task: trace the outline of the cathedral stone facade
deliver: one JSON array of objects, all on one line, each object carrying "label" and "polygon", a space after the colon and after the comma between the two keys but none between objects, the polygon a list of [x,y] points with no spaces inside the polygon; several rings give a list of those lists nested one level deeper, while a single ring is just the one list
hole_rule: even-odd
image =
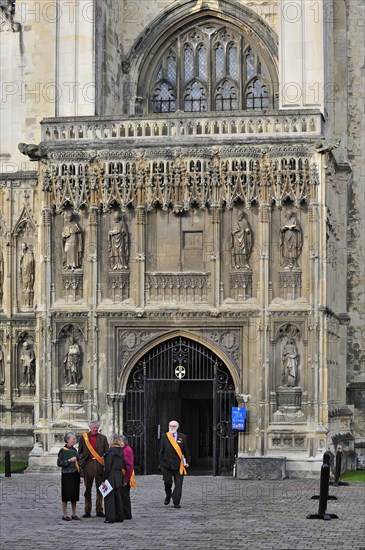
[{"label": "cathedral stone facade", "polygon": [[[136,452],[136,469],[141,473],[157,472],[158,439],[172,417],[178,418],[191,441],[192,465],[218,475],[231,475],[236,460],[238,476],[307,476],[318,470],[325,450],[343,444],[349,468],[364,450],[363,411],[364,380],[363,335],[362,147],[363,93],[360,68],[363,9],[358,1],[258,0],[85,0],[48,2],[2,1],[0,5],[2,72],[2,138],[0,186],[0,418],[3,444],[18,457],[29,457],[31,470],[52,468],[66,429],[82,433],[91,418],[99,418],[106,435],[116,431],[128,435]],[[231,429],[232,406],[247,409],[246,431]]]}]

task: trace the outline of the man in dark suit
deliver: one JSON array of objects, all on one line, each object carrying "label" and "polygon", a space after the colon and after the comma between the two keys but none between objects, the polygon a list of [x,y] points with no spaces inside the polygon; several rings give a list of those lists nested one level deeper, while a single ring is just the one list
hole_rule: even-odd
[{"label": "man in dark suit", "polygon": [[[186,469],[189,465],[190,459],[187,443],[186,435],[178,431],[179,423],[173,419],[169,424],[169,431],[161,436],[160,455],[160,466],[162,470],[166,497],[163,504],[167,505],[171,502],[171,496],[175,508],[181,508],[180,504],[182,489],[183,479],[186,474]],[[174,480],[174,489],[172,493],[172,486]]]},{"label": "man in dark suit", "polygon": [[79,459],[80,465],[84,471],[85,495],[84,513],[83,518],[90,518],[92,506],[91,493],[94,480],[95,478],[96,492],[96,515],[100,517],[105,517],[103,510],[103,498],[98,488],[102,482],[104,461],[103,456],[109,448],[108,440],[106,436],[99,433],[100,424],[98,420],[92,420],[89,424],[90,429],[89,433],[85,433],[80,437],[78,449]]}]

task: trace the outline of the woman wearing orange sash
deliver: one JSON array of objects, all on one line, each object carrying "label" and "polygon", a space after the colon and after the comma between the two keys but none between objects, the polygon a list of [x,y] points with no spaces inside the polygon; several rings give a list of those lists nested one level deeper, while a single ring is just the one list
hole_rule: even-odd
[{"label": "woman wearing orange sash", "polygon": [[[74,447],[77,439],[75,434],[72,432],[67,432],[64,439],[66,445],[58,452],[57,466],[62,467],[61,486],[62,508],[63,514],[62,521],[80,520],[76,513],[76,505],[79,500],[80,483],[83,483],[83,473],[78,462],[78,455],[77,451]],[[67,514],[67,502],[71,501],[72,512],[71,519]]]}]

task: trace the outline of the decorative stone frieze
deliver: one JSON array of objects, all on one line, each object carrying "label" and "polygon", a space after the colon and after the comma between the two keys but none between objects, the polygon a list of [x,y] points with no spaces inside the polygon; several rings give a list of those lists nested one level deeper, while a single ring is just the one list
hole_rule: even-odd
[{"label": "decorative stone frieze", "polygon": [[191,302],[204,303],[208,302],[208,293],[210,286],[210,273],[146,273],[146,302],[183,302],[187,303]]},{"label": "decorative stone frieze", "polygon": [[113,302],[122,301],[128,299],[130,294],[130,276],[128,272],[110,272],[108,286],[111,292],[111,297]]},{"label": "decorative stone frieze", "polygon": [[252,272],[250,270],[230,273],[230,293],[232,298],[237,301],[244,301],[252,297]]},{"label": "decorative stone frieze", "polygon": [[82,298],[83,292],[83,274],[74,272],[69,274],[63,273],[62,276],[62,284],[63,286],[65,299],[68,301],[75,301]]}]

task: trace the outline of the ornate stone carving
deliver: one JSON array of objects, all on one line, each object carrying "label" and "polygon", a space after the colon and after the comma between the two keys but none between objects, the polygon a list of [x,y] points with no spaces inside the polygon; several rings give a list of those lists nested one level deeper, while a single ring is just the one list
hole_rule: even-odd
[{"label": "ornate stone carving", "polygon": [[76,212],[83,206],[88,207],[92,196],[92,203],[102,207],[105,212],[116,204],[123,211],[130,206],[142,206],[148,210],[159,207],[170,209],[177,214],[190,209],[193,204],[201,208],[232,208],[233,204],[241,201],[248,209],[252,204],[269,205],[273,203],[280,207],[284,201],[290,201],[296,207],[315,199],[318,181],[309,160],[312,152],[303,146],[277,146],[264,149],[259,147],[222,147],[217,155],[209,147],[191,148],[147,148],[142,158],[138,149],[102,150],[98,153],[98,161],[90,165],[86,159],[94,160],[95,154],[71,150],[51,152],[44,178],[44,190],[51,194],[51,200],[58,212],[70,205]]},{"label": "ornate stone carving", "polygon": [[21,254],[19,264],[19,276],[21,288],[24,298],[24,306],[28,308],[32,308],[33,306],[34,289],[35,273],[35,261],[33,252],[31,248],[27,243],[23,242],[21,245]]},{"label": "ornate stone carving", "polygon": [[292,269],[298,267],[298,259],[301,253],[303,244],[302,239],[302,231],[296,219],[295,215],[290,214],[287,223],[280,229],[280,241],[282,261],[281,265],[286,269]]},{"label": "ornate stone carving", "polygon": [[113,227],[109,232],[109,253],[110,269],[119,271],[128,269],[129,257],[129,235],[127,226],[125,220],[119,211],[115,211],[113,214]]},{"label": "ornate stone carving", "polygon": [[282,365],[283,363],[282,377],[283,387],[295,387],[298,373],[299,359],[299,355],[296,346],[294,338],[288,338],[283,346],[282,355]]},{"label": "ornate stone carving", "polygon": [[84,389],[70,386],[70,387],[61,389],[60,392],[61,403],[63,404],[74,405],[80,405],[83,403],[84,397]]},{"label": "ornate stone carving", "polygon": [[236,272],[230,274],[230,279],[231,297],[238,301],[243,301],[248,299],[252,297],[252,272],[246,271],[248,272]]},{"label": "ornate stone carving", "polygon": [[67,211],[65,214],[65,222],[62,230],[63,250],[64,250],[63,265],[65,270],[73,270],[76,268],[80,268],[82,263],[82,256],[83,252],[81,228],[75,220],[74,222],[74,216],[72,211]]},{"label": "ornate stone carving", "polygon": [[149,302],[163,302],[167,301],[178,302],[207,302],[208,298],[207,294],[210,286],[210,273],[147,273],[146,278],[146,300]]},{"label": "ornate stone carving", "polygon": [[251,270],[248,262],[252,248],[252,234],[250,226],[243,212],[238,217],[236,224],[236,227],[231,233],[232,265],[233,269],[241,270],[242,269],[246,269]]},{"label": "ornate stone carving", "polygon": [[35,354],[33,349],[30,345],[28,341],[23,341],[22,348],[20,354],[20,358],[22,365],[22,381],[21,386],[25,386],[29,387],[35,385],[35,381],[36,359]]},{"label": "ornate stone carving", "polygon": [[112,298],[115,303],[118,299],[121,301],[129,298],[130,288],[130,277],[129,273],[113,273],[109,275],[109,288],[112,294]]},{"label": "ornate stone carving", "polygon": [[72,385],[76,387],[82,378],[82,373],[80,359],[80,349],[78,345],[74,340],[73,336],[71,334],[70,339],[70,343],[65,357],[63,361],[64,367],[64,376],[66,381],[66,385],[68,386]]},{"label": "ornate stone carving", "polygon": [[281,387],[276,390],[278,411],[281,413],[288,415],[298,413],[302,410],[301,409],[302,388],[298,387],[292,388]]},{"label": "ornate stone carving", "polygon": [[74,301],[82,297],[83,283],[83,276],[81,272],[81,274],[73,273],[68,274],[62,274],[62,282],[65,293],[66,298]]}]

